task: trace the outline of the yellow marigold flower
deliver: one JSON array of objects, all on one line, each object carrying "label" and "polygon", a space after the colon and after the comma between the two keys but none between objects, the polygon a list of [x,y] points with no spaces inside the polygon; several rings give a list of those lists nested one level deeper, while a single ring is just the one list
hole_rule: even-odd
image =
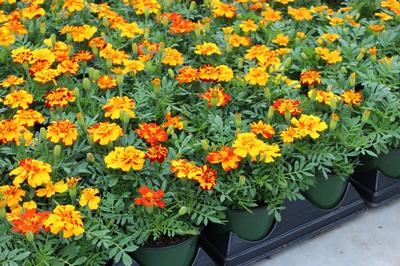
[{"label": "yellow marigold flower", "polygon": [[118,125],[114,123],[105,122],[101,122],[92,126],[87,129],[88,133],[93,137],[94,142],[98,143],[101,145],[107,145],[111,143],[117,139],[121,136],[123,136],[123,129]]},{"label": "yellow marigold flower", "polygon": [[58,106],[61,107],[66,107],[68,103],[73,102],[76,100],[75,96],[73,91],[66,88],[58,88],[54,91],[49,91],[45,96],[45,106],[49,108]]},{"label": "yellow marigold flower", "polygon": [[84,7],[84,0],[63,0],[64,3],[62,7],[64,9],[68,9],[68,12],[72,13],[73,12],[82,10]]},{"label": "yellow marigold flower", "polygon": [[297,9],[293,8],[290,5],[288,8],[288,13],[293,19],[298,21],[305,20],[312,20],[313,18],[313,17],[310,10],[306,8],[302,7],[301,7]]},{"label": "yellow marigold flower", "polygon": [[121,31],[120,36],[122,37],[133,38],[137,35],[145,33],[143,32],[145,31],[141,28],[139,26],[136,22],[131,22],[133,23],[123,23],[118,25],[117,28]]},{"label": "yellow marigold flower", "polygon": [[264,161],[266,163],[270,163],[274,162],[276,157],[280,157],[281,155],[279,146],[276,144],[269,145],[264,143],[265,144],[261,145],[260,154],[260,161]]},{"label": "yellow marigold flower", "polygon": [[45,15],[46,13],[44,9],[35,4],[32,4],[27,7],[22,9],[21,12],[22,17],[31,20],[34,18],[40,17]]},{"label": "yellow marigold flower", "polygon": [[237,137],[232,146],[233,149],[235,154],[243,158],[244,158],[248,155],[250,155],[253,161],[254,160],[255,160],[258,155],[260,154],[262,146],[263,146],[264,142],[258,139],[257,138],[256,134],[252,133],[241,133],[237,135]]},{"label": "yellow marigold flower", "polygon": [[251,43],[251,39],[249,37],[241,36],[236,34],[232,34],[229,38],[229,43],[232,47],[249,46]]},{"label": "yellow marigold flower", "polygon": [[361,92],[351,91],[353,90],[348,90],[341,94],[341,98],[342,98],[345,104],[351,104],[354,106],[358,105],[360,104],[363,97],[362,96]]},{"label": "yellow marigold flower", "polygon": [[76,187],[78,182],[82,179],[79,177],[68,177],[67,176],[66,181],[68,188],[70,188],[71,189]]},{"label": "yellow marigold flower", "polygon": [[40,83],[44,84],[51,81],[54,82],[55,82],[55,78],[57,78],[58,77],[60,73],[55,69],[46,69],[35,73],[34,76],[34,80]]},{"label": "yellow marigold flower", "polygon": [[236,8],[234,5],[220,2],[221,1],[213,1],[212,4],[212,12],[213,16],[217,17],[221,17],[232,18],[235,16],[236,16]]},{"label": "yellow marigold flower", "polygon": [[293,143],[295,139],[297,139],[301,138],[300,134],[298,129],[294,127],[288,126],[286,129],[280,132],[279,133],[280,137],[281,135],[282,140],[285,144],[292,143]]},{"label": "yellow marigold flower", "polygon": [[282,34],[278,34],[275,38],[275,39],[272,40],[272,42],[281,46],[287,46],[287,45],[289,42],[289,37],[286,35]]},{"label": "yellow marigold flower", "polygon": [[117,97],[110,98],[107,102],[102,108],[102,110],[106,111],[105,113],[105,117],[111,117],[111,119],[119,119],[120,117],[121,111],[123,111],[128,114],[129,118],[134,118],[135,114],[133,110],[135,106],[134,100],[131,99],[125,96],[121,97],[119,96],[115,96]]},{"label": "yellow marigold flower", "polygon": [[65,34],[70,33],[73,40],[73,41],[78,42],[82,42],[86,40],[90,40],[94,34],[95,33],[97,32],[97,28],[93,26],[87,25],[84,25],[80,26],[64,26],[60,31],[61,34]]},{"label": "yellow marigold flower", "polygon": [[126,147],[115,147],[113,152],[111,152],[104,158],[107,168],[120,169],[123,171],[128,172],[131,168],[134,170],[141,170],[145,162],[145,153],[139,150],[132,146]]},{"label": "yellow marigold flower", "polygon": [[218,46],[214,43],[207,42],[203,42],[203,44],[195,46],[195,50],[194,53],[200,55],[204,55],[209,56],[213,54],[221,55],[221,51]]},{"label": "yellow marigold flower", "polygon": [[296,37],[300,39],[304,39],[306,36],[306,34],[305,33],[300,31],[301,32],[296,32]]},{"label": "yellow marigold flower", "polygon": [[1,26],[0,29],[0,45],[3,46],[8,47],[12,44],[15,43],[15,39],[16,40],[14,32],[13,32],[8,28],[4,26]]},{"label": "yellow marigold flower", "polygon": [[189,178],[189,174],[193,171],[194,168],[197,168],[196,164],[193,162],[189,161],[185,159],[176,159],[170,161],[170,168],[171,172],[175,174],[176,177],[181,178]]},{"label": "yellow marigold flower", "polygon": [[13,119],[15,122],[21,125],[28,127],[34,126],[35,123],[41,124],[43,123],[45,119],[43,115],[39,112],[35,110],[31,109],[27,109],[29,110],[18,110],[14,116]]},{"label": "yellow marigold flower", "polygon": [[328,62],[328,64],[334,64],[338,62],[341,62],[342,60],[341,52],[337,50],[329,51],[329,49],[320,47],[316,47],[318,48],[315,48],[315,52],[324,60]]},{"label": "yellow marigold flower", "polygon": [[50,180],[50,173],[52,172],[51,165],[47,163],[37,160],[31,158],[27,158],[20,161],[18,167],[10,172],[10,176],[16,176],[13,182],[14,185],[19,187],[21,183],[23,183],[26,179],[30,187],[35,188],[40,185],[47,184]]},{"label": "yellow marigold flower", "polygon": [[375,16],[379,17],[382,21],[386,21],[394,19],[393,18],[393,17],[386,13],[382,12],[378,12],[374,14]]},{"label": "yellow marigold flower", "polygon": [[56,194],[57,193],[63,193],[67,191],[68,189],[67,183],[66,185],[63,180],[54,183],[51,181],[46,184],[45,188],[38,189],[35,194],[39,197],[45,197],[49,198]]},{"label": "yellow marigold flower", "polygon": [[264,20],[269,22],[273,22],[278,21],[282,19],[282,12],[278,11],[276,11],[273,9],[269,7],[267,7],[266,10],[261,13],[261,16],[262,14]]},{"label": "yellow marigold flower", "polygon": [[145,68],[145,64],[140,60],[124,60],[123,63],[125,67],[125,69],[128,73],[130,72],[135,74],[144,70]]},{"label": "yellow marigold flower", "polygon": [[276,2],[286,5],[295,1],[296,0],[276,0]]},{"label": "yellow marigold flower", "polygon": [[25,81],[23,77],[19,77],[12,75],[10,75],[5,78],[0,84],[2,87],[7,88],[15,86],[21,85],[26,82]]},{"label": "yellow marigold flower", "polygon": [[265,86],[268,80],[269,76],[264,67],[257,67],[253,68],[250,68],[248,73],[245,76],[245,80],[251,84],[252,85],[256,85]]},{"label": "yellow marigold flower", "polygon": [[96,188],[86,188],[81,191],[81,194],[79,203],[81,207],[88,205],[88,206],[90,210],[94,210],[98,209],[100,201],[101,201],[100,197],[96,194],[99,194],[99,190]]},{"label": "yellow marigold flower", "polygon": [[31,201],[27,202],[23,202],[23,203],[22,207],[27,210],[36,209],[37,207],[36,201],[35,203],[32,199]]},{"label": "yellow marigold flower", "polygon": [[56,143],[62,142],[67,146],[72,145],[78,137],[78,133],[76,125],[75,125],[70,121],[66,119],[59,121],[52,121],[48,127],[47,130],[47,137],[51,142]]},{"label": "yellow marigold flower", "polygon": [[26,191],[21,189],[17,186],[13,185],[13,186],[6,185],[4,186],[0,186],[0,194],[5,201],[5,203],[8,207],[13,208],[19,205],[19,202],[21,202],[26,193]]},{"label": "yellow marigold flower", "polygon": [[22,46],[16,49],[12,50],[11,55],[12,59],[13,57],[13,62],[17,63],[21,63],[30,62],[32,59],[32,53],[31,49],[27,48],[26,48]]},{"label": "yellow marigold flower", "polygon": [[108,75],[102,75],[104,76],[100,76],[97,83],[100,89],[111,89],[117,87],[117,83],[116,79],[115,79]]},{"label": "yellow marigold flower", "polygon": [[253,21],[255,20],[247,19],[249,20],[245,20],[240,23],[239,26],[242,30],[242,31],[246,33],[248,32],[252,32],[257,31],[258,27],[258,25]]},{"label": "yellow marigold flower", "polygon": [[333,42],[339,39],[340,36],[338,34],[332,33],[327,33],[322,35],[318,38],[321,40],[327,40],[331,42]]},{"label": "yellow marigold flower", "polygon": [[330,18],[330,22],[329,24],[333,26],[335,26],[340,25],[344,23],[344,20],[342,18],[336,17],[332,17],[334,18]]},{"label": "yellow marigold flower", "polygon": [[319,132],[323,132],[324,131],[328,128],[327,124],[323,121],[321,121],[319,117],[312,115],[308,115],[302,114],[298,120],[295,116],[291,119],[291,123],[297,128],[300,135],[302,137],[310,136],[312,139],[316,139],[320,136]]},{"label": "yellow marigold flower", "polygon": [[41,61],[45,61],[49,63],[50,66],[56,59],[54,54],[50,49],[46,48],[41,48],[32,51],[32,56],[30,61],[28,62],[31,64],[37,63],[37,62]]},{"label": "yellow marigold flower", "polygon": [[177,50],[173,48],[166,48],[165,47],[163,56],[161,62],[161,63],[172,66],[183,64],[184,60],[182,54]]},{"label": "yellow marigold flower", "polygon": [[33,101],[33,97],[28,91],[24,90],[14,90],[14,91],[6,95],[3,102],[6,105],[10,105],[12,109],[16,108],[27,109],[29,106]]},{"label": "yellow marigold flower", "polygon": [[75,210],[75,207],[71,205],[57,205],[56,207],[46,220],[44,221],[44,225],[48,228],[50,228],[50,230],[53,234],[57,234],[61,231],[63,231],[63,238],[69,238],[73,236],[78,236],[84,233],[83,217],[79,211]]},{"label": "yellow marigold flower", "polygon": [[261,121],[251,123],[250,126],[251,131],[256,134],[260,134],[265,138],[272,138],[272,137],[275,133],[275,131],[273,127],[269,124],[267,124],[260,120]]},{"label": "yellow marigold flower", "polygon": [[3,143],[14,142],[18,145],[20,145],[21,139],[21,138],[25,141],[25,146],[29,145],[31,142],[33,137],[33,133],[26,129],[23,125],[18,123],[14,120],[3,120],[1,121],[0,122],[0,142]]}]

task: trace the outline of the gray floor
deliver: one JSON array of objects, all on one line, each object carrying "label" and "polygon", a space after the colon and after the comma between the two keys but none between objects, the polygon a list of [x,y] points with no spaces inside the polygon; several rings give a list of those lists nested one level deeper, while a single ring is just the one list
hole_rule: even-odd
[{"label": "gray floor", "polygon": [[375,209],[369,209],[364,213],[334,229],[278,253],[253,265],[258,266],[400,266],[400,200],[398,199],[389,204]]}]

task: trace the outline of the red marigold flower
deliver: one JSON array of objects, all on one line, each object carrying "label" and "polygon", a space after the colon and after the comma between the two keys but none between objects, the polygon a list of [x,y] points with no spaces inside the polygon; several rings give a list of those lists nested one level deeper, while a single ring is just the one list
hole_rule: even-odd
[{"label": "red marigold flower", "polygon": [[189,174],[189,178],[195,180],[199,182],[201,188],[205,190],[209,190],[213,189],[216,184],[217,175],[216,171],[207,165],[201,165],[203,166],[199,167],[192,168],[192,170]]},{"label": "red marigold flower", "polygon": [[139,205],[143,205],[151,207],[154,206],[165,208],[166,203],[161,200],[164,195],[164,191],[162,190],[155,191],[145,186],[141,186],[138,190],[141,195],[141,197],[135,198],[135,204]]},{"label": "red marigold flower", "polygon": [[156,143],[157,144],[152,144],[151,146],[147,148],[148,152],[147,152],[145,157],[150,159],[150,162],[159,161],[157,162],[161,163],[164,161],[168,154],[168,148],[160,144]]},{"label": "red marigold flower", "polygon": [[279,99],[275,101],[274,102],[272,106],[279,114],[283,115],[287,112],[289,112],[293,115],[296,115],[302,112],[302,109],[298,107],[300,103],[300,101],[299,100],[289,99]]},{"label": "red marigold flower", "polygon": [[29,232],[35,234],[39,233],[42,228],[46,230],[47,231],[48,229],[44,227],[43,223],[47,218],[50,214],[50,212],[41,212],[37,213],[35,208],[33,209],[26,209],[24,213],[20,214],[19,218],[15,220],[12,221],[13,226],[12,230],[15,232],[18,232],[24,235]]},{"label": "red marigold flower", "polygon": [[213,164],[222,163],[222,168],[223,166],[224,171],[228,172],[230,170],[235,169],[238,167],[238,163],[240,162],[242,158],[234,153],[234,149],[232,149],[226,146],[222,146],[221,151],[214,151],[210,152],[206,158],[207,161]]},{"label": "red marigold flower", "polygon": [[134,130],[139,136],[141,138],[145,139],[147,143],[154,144],[158,143],[159,142],[163,142],[167,140],[167,132],[160,126],[155,123],[143,123],[139,124],[139,129]]}]

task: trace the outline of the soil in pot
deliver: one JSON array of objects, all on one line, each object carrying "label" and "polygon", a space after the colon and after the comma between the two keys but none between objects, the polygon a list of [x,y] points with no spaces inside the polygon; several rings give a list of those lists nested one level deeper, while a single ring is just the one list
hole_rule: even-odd
[{"label": "soil in pot", "polygon": [[316,177],[317,181],[316,185],[308,189],[304,194],[305,198],[313,204],[318,207],[324,209],[330,209],[335,207],[338,205],[342,198],[348,185],[349,179],[348,177],[345,178],[337,176],[329,176],[328,179],[320,176]]},{"label": "soil in pot", "polygon": [[140,248],[132,254],[134,258],[141,266],[187,266],[191,265],[194,258],[198,249],[198,236],[193,236],[189,237],[185,236],[177,236],[172,238],[170,237],[164,236],[154,241],[152,240],[148,241],[144,247]]}]

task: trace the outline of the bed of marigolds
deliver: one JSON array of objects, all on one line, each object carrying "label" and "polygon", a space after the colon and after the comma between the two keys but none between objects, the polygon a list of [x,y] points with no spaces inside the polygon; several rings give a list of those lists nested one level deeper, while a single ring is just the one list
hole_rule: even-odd
[{"label": "bed of marigolds", "polygon": [[351,174],[359,153],[372,154],[396,144],[396,126],[399,60],[397,50],[400,3],[394,0],[383,1],[372,17],[363,17],[350,5],[335,9],[310,1],[280,0],[271,1],[253,0],[191,2],[166,0],[83,1],[1,0],[0,4],[1,118],[0,122],[1,184],[0,214],[2,218],[0,242],[0,262],[12,265],[46,265],[51,263],[74,265],[101,265],[112,259],[130,264],[129,254],[148,240],[168,236],[198,234],[200,227],[211,222],[222,223],[224,208],[249,208],[259,205],[266,205],[278,220],[283,200],[301,198],[301,192],[314,183],[315,174]]}]

